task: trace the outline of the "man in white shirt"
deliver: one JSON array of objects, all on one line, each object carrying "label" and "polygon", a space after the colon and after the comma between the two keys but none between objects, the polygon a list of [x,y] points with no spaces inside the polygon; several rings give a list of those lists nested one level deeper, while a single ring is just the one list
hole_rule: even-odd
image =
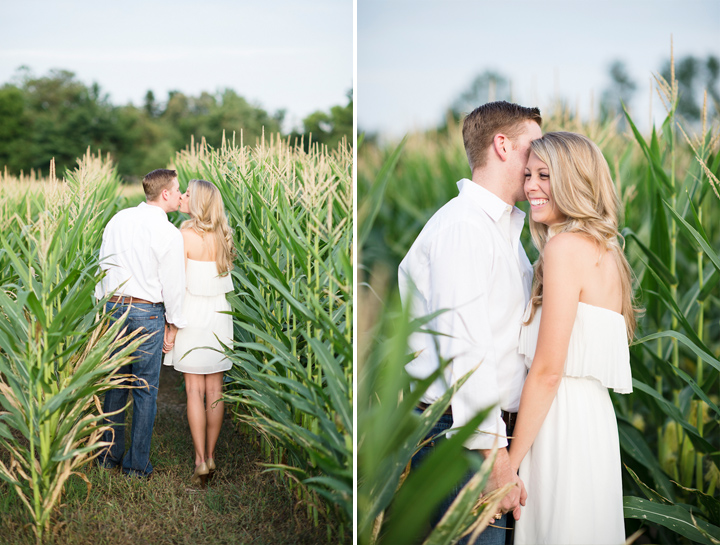
[{"label": "man in white shirt", "polygon": [[[124,412],[129,390],[125,387],[111,390],[105,394],[104,409],[106,413],[118,413],[107,417],[114,430],[104,432],[102,440],[113,443],[99,458],[101,465],[108,468],[120,467],[125,474],[148,478],[153,470],[149,457],[152,432],[155,418],[157,397],[164,339],[175,336],[170,332],[187,325],[181,311],[185,289],[185,268],[183,240],[179,231],[168,219],[167,214],[178,210],[181,197],[176,170],[158,169],[147,174],[142,181],[147,201],[119,212],[109,221],[104,232],[100,253],[101,266],[107,273],[96,289],[95,294],[98,299],[113,294],[105,308],[117,320],[129,310],[126,324],[128,333],[142,328],[141,334],[152,334],[133,354],[134,362],[120,369],[120,373],[132,374],[147,382],[146,386],[133,389],[133,412],[130,449],[125,453]],[[166,320],[169,328],[165,334]]]},{"label": "man in white shirt", "polygon": [[[510,482],[518,485],[504,500],[493,527],[488,528],[479,539],[483,543],[505,543],[505,529],[510,521],[506,513],[513,511],[519,518],[519,503],[524,503],[526,494],[522,483],[510,466],[506,446],[518,407],[525,374],[524,361],[518,353],[518,338],[524,310],[529,298],[532,279],[532,267],[520,242],[525,214],[514,205],[524,199],[524,172],[532,140],[542,137],[540,111],[536,108],[526,108],[505,102],[494,102],[479,107],[464,119],[463,137],[473,179],[458,181],[459,195],[441,208],[427,223],[399,267],[399,288],[405,304],[410,306],[411,317],[420,317],[448,308],[428,324],[428,329],[445,335],[415,334],[410,338],[410,350],[419,355],[405,367],[411,376],[418,379],[426,378],[439,367],[439,357],[452,360],[445,372],[427,391],[418,410],[422,410],[435,401],[457,380],[472,371],[471,376],[452,398],[451,407],[432,432],[433,436],[445,429],[461,427],[483,409],[495,404],[491,414],[464,445],[487,456],[497,440],[499,449],[488,487],[496,489]],[[435,440],[419,452],[413,460],[414,467],[434,448]],[[441,507],[436,523],[470,476]]]}]

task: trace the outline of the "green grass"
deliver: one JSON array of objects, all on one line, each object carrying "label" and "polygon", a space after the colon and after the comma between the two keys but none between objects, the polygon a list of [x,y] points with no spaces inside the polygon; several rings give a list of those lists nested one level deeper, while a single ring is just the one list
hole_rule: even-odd
[{"label": "green grass", "polygon": [[[186,416],[185,395],[182,389],[182,375],[170,369],[162,369],[158,408],[151,454],[156,473],[150,481],[129,479],[116,472],[85,466],[80,470],[85,472],[92,486],[89,495],[84,480],[74,475],[67,482],[64,495],[54,514],[51,532],[46,536],[47,543],[61,545],[136,543],[169,544],[312,544],[329,542],[324,526],[314,527],[304,508],[275,474],[265,472],[260,463],[263,459],[256,437],[240,433],[227,415],[218,442],[217,452],[218,472],[206,490],[195,489],[189,484],[193,468],[193,449]],[[3,515],[0,521],[0,541],[9,545],[29,545],[36,542],[27,510],[4,483],[0,483],[0,509]]]}]

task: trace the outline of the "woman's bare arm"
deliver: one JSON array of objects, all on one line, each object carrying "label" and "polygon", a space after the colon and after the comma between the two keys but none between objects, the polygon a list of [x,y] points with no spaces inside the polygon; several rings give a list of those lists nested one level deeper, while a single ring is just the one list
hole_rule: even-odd
[{"label": "woman's bare arm", "polygon": [[588,239],[574,233],[563,233],[554,237],[546,244],[544,252],[543,299],[538,341],[534,359],[523,388],[518,417],[509,454],[511,467],[516,471],[534,441],[555,397],[563,374],[570,338],[578,307],[587,252]]}]

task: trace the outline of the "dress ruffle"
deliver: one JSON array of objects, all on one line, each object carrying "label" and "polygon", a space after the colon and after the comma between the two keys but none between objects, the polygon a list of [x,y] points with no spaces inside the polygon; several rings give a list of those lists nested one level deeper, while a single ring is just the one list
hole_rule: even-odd
[{"label": "dress ruffle", "polygon": [[[618,393],[625,394],[633,392],[628,343],[624,317],[620,314],[610,310],[580,302],[570,339],[564,372],[564,376],[581,378],[585,377],[594,378],[607,388],[611,388]],[[525,356],[526,367],[530,368],[535,354],[539,330],[542,308],[538,308],[535,316],[530,324],[522,326],[519,341],[519,353]],[[529,316],[530,306],[527,307],[523,321]]]},{"label": "dress ruffle", "polygon": [[183,306],[183,314],[187,320],[187,325],[178,331],[173,349],[166,354],[163,363],[173,367],[180,372],[194,374],[209,374],[229,370],[233,363],[225,357],[223,345],[233,345],[233,327],[232,318],[228,313],[231,309],[225,294],[233,289],[231,276],[219,277],[217,271],[215,262],[196,261],[188,259],[186,266],[186,291]]}]

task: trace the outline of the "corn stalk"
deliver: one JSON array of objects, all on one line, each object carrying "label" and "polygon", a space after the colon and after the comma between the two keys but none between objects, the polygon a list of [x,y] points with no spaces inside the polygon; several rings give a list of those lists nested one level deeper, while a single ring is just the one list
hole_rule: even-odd
[{"label": "corn stalk", "polygon": [[121,202],[117,198],[118,182],[108,161],[88,155],[60,182],[51,168],[50,180],[35,184],[4,178],[0,190],[3,214],[0,236],[0,393],[0,445],[10,454],[8,463],[0,462],[0,478],[7,481],[29,511],[38,544],[50,528],[53,510],[61,498],[66,480],[74,474],[89,482],[79,470],[104,444],[99,438],[106,428],[98,396],[123,380],[116,371],[129,360],[129,354],[143,339],[138,339],[115,353],[116,339],[123,325],[121,320],[111,324],[103,311],[104,301],[96,302],[91,294],[100,277],[97,255],[102,228]]},{"label": "corn stalk", "polygon": [[216,184],[223,196],[239,256],[232,273],[236,292],[231,299],[236,344],[226,352],[234,364],[226,394],[239,421],[255,430],[263,440],[268,469],[282,473],[308,506],[308,514],[317,522],[320,515],[339,522],[336,529],[341,539],[352,518],[352,228],[351,150],[343,143],[333,152],[315,146],[309,154],[274,136],[252,148],[225,141],[217,151],[202,143],[178,154],[175,164],[183,184],[192,178],[203,178]]}]

